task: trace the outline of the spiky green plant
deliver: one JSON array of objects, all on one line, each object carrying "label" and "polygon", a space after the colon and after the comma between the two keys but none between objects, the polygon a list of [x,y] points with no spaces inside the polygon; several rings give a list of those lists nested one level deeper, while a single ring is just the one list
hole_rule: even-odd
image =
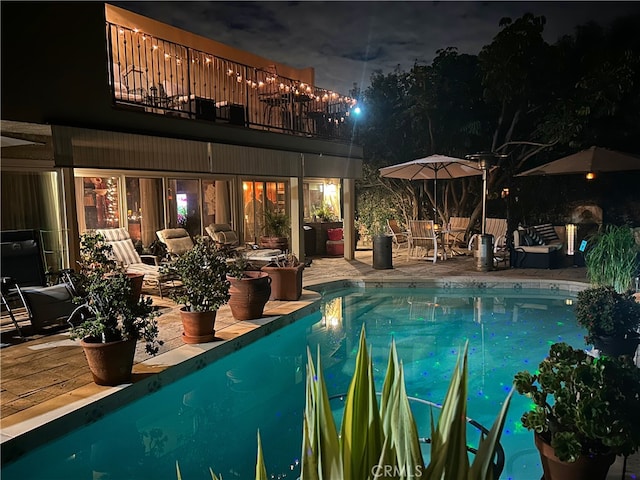
[{"label": "spiky green plant", "polygon": [[633,276],[638,272],[638,256],[639,248],[635,241],[632,230],[627,226],[621,226],[607,225],[590,239],[588,248],[585,254],[585,262],[589,281],[595,286],[613,286],[619,294],[630,288]]},{"label": "spiky green plant", "polygon": [[[501,434],[513,391],[509,393],[497,418],[488,434],[482,438],[472,466],[468,460],[466,433],[467,377],[467,358],[468,342],[458,358],[437,424],[431,419],[432,434],[431,461],[425,468],[417,428],[406,393],[402,363],[398,360],[395,343],[391,344],[388,365],[383,386],[379,409],[374,384],[372,361],[367,349],[364,326],[361,332],[355,369],[346,399],[340,438],[333,416],[322,370],[320,350],[317,354],[317,370],[313,363],[311,352],[307,349],[306,405],[304,414],[300,480],[374,480],[391,478],[405,480],[418,478],[464,480],[489,480],[494,478],[493,459]],[[258,457],[256,469],[256,480],[266,479],[260,438],[258,434]]]}]

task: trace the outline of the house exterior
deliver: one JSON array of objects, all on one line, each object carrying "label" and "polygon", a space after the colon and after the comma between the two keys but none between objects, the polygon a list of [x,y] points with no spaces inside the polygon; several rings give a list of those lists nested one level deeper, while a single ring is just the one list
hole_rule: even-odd
[{"label": "house exterior", "polygon": [[314,86],[314,69],[295,69],[110,5],[96,2],[6,2],[2,4],[2,230],[29,228],[41,229],[49,266],[56,268],[75,265],[80,233],[90,229],[125,227],[139,248],[149,248],[157,230],[182,226],[193,235],[205,234],[205,227],[214,223],[229,223],[247,243],[257,241],[262,231],[262,211],[273,207],[290,214],[292,230],[291,251],[304,259],[304,224],[311,221],[316,208],[328,207],[345,226],[345,258],[354,258],[354,180],[361,175],[363,150],[353,142],[355,99]]}]

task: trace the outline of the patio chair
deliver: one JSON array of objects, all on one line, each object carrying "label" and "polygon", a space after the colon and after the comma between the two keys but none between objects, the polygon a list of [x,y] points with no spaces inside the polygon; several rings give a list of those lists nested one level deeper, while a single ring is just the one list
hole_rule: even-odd
[{"label": "patio chair", "polygon": [[162,242],[166,247],[169,258],[175,258],[185,253],[194,247],[194,243],[188,232],[182,228],[174,228],[170,229],[165,229],[157,231],[156,234],[160,242]]},{"label": "patio chair", "polygon": [[245,247],[240,245],[240,241],[237,233],[233,230],[229,224],[211,224],[205,228],[207,233],[220,249],[226,250],[231,253],[241,253],[246,251]]},{"label": "patio chair", "polygon": [[160,273],[160,267],[158,257],[151,255],[139,255],[128,232],[125,228],[115,228],[113,229],[96,229],[95,232],[101,234],[105,239],[107,243],[113,247],[113,251],[116,261],[125,268],[126,273],[144,274],[144,282],[157,288],[161,297],[163,297],[163,293],[162,289],[163,283],[172,282],[177,278],[173,275]]},{"label": "patio chair", "polygon": [[[426,259],[431,260],[435,263],[438,257],[438,236],[434,226],[434,222],[430,220],[409,220],[408,250],[407,257],[407,261],[410,259]],[[444,251],[442,253],[443,259],[446,259]],[[428,254],[432,251],[432,255]],[[424,253],[419,253],[424,250]]]},{"label": "patio chair", "polygon": [[401,246],[408,246],[408,236],[409,232],[401,229],[395,219],[387,219],[387,224],[392,236],[393,243],[397,248],[399,250]]},{"label": "patio chair", "polygon": [[467,242],[465,240],[466,232],[469,226],[470,221],[470,217],[457,217],[453,216],[449,218],[448,229],[449,232],[447,236],[449,244],[451,248],[456,247],[467,246]]},{"label": "patio chair", "polygon": [[71,287],[63,281],[50,286],[45,269],[44,259],[39,230],[13,230],[1,232],[0,237],[1,258],[0,269],[2,280],[1,302],[3,306],[20,335],[23,336],[16,316],[24,313],[29,320],[34,332],[40,331],[45,325],[64,322],[77,306],[72,302],[73,292]]}]

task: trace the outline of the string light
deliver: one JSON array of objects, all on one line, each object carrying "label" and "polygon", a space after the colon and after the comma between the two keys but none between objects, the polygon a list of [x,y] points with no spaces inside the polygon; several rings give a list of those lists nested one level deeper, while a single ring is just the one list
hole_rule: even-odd
[{"label": "string light", "polygon": [[[297,96],[304,95],[310,99],[320,102],[328,102],[330,101],[344,104],[353,109],[357,103],[357,100],[346,96],[342,96],[335,92],[322,89],[316,94],[313,87],[305,82],[287,79],[287,83],[283,82],[277,83],[277,88],[284,93],[292,93]],[[241,83],[245,82],[251,89],[262,89],[266,87],[266,84],[273,84],[277,82],[278,75],[254,68],[254,72],[265,74],[264,80],[259,80],[255,81],[249,78],[243,78],[242,74],[234,71],[231,67],[225,71],[230,78],[235,75],[237,83]],[[153,36],[141,32],[139,28],[133,28],[129,30],[132,35],[140,35],[141,41],[146,41],[148,37],[153,43]],[[181,57],[164,51],[164,57],[167,62],[174,59],[177,65],[182,65]],[[212,58],[203,55],[203,62],[208,66],[212,62]],[[336,122],[344,122],[345,116],[349,116],[349,112],[343,112],[343,116],[335,119]],[[123,36],[126,33],[124,28],[118,27],[118,33]],[[151,48],[155,51],[162,48],[157,44],[153,44]],[[595,178],[595,174],[591,172],[587,174],[587,179],[591,179]],[[191,60],[193,64],[201,62],[200,58],[196,57]]]}]

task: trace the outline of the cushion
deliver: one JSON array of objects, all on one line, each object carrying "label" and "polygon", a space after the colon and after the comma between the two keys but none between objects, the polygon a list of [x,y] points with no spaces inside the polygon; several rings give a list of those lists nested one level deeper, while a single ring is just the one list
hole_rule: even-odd
[{"label": "cushion", "polygon": [[547,223],[545,224],[537,225],[533,227],[537,232],[539,236],[543,239],[545,244],[559,243],[560,239],[555,230],[555,229],[551,223]]},{"label": "cushion", "polygon": [[181,228],[173,228],[169,229],[165,229],[158,232],[163,238],[168,239],[180,238],[189,237],[189,233],[185,229]]},{"label": "cushion", "polygon": [[327,231],[327,235],[329,240],[334,241],[342,240],[343,236],[343,229],[341,228],[338,228],[334,229],[328,229]]},{"label": "cushion", "polygon": [[207,232],[212,238],[212,239],[218,243],[228,246],[235,246],[239,245],[239,239],[235,231],[231,229],[230,224],[212,224],[205,228]]},{"label": "cushion", "polygon": [[138,264],[142,262],[136,250],[128,232],[125,228],[118,228],[114,229],[96,229],[96,233],[103,235],[108,243],[113,247],[113,251],[116,261],[125,265]]},{"label": "cushion", "polygon": [[522,232],[520,236],[520,245],[523,246],[531,246],[536,245],[535,241],[534,240],[528,233],[524,232]]},{"label": "cushion", "polygon": [[531,227],[527,229],[526,228],[525,234],[530,238],[532,242],[531,245],[543,245],[546,243],[544,239],[539,235],[535,227]]},{"label": "cushion", "polygon": [[225,223],[221,224],[214,224],[210,225],[211,230],[214,232],[224,231],[228,231],[232,230],[231,226],[228,224]]}]

